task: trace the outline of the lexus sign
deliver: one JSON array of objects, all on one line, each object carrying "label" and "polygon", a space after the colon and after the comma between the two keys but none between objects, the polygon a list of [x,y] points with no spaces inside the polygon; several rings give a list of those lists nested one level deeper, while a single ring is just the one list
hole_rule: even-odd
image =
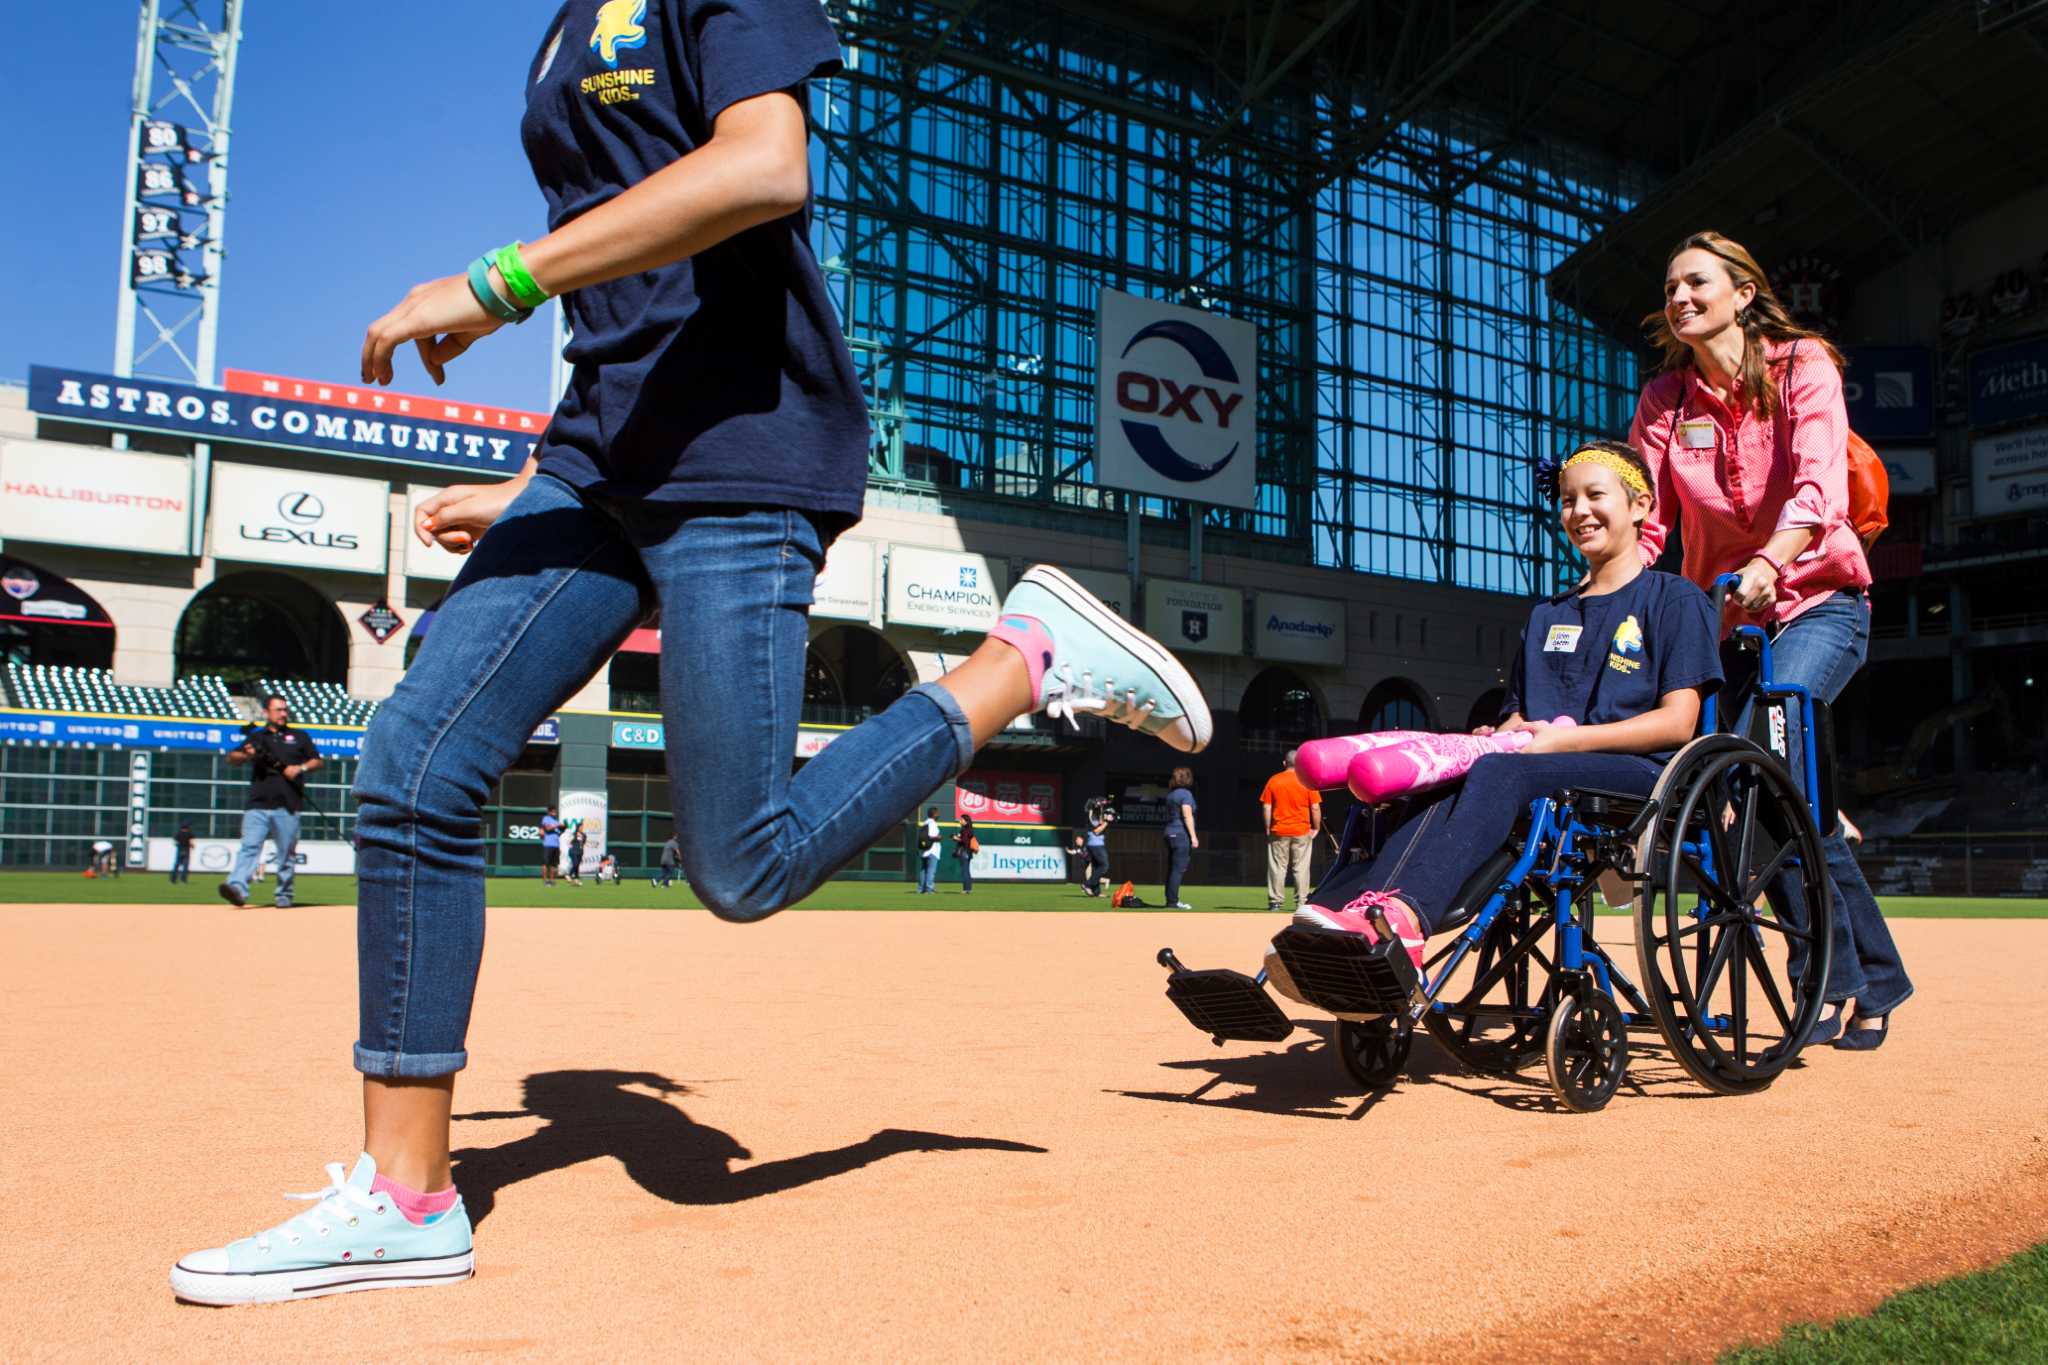
[{"label": "lexus sign", "polygon": [[1097,326],[1097,482],[1105,486],[1208,504],[1252,508],[1256,495],[1257,421],[1257,330],[1250,323],[1106,289],[1099,296]]},{"label": "lexus sign", "polygon": [[216,559],[379,574],[385,574],[389,515],[388,487],[383,481],[318,474],[221,462],[214,465],[210,518],[212,551]]}]

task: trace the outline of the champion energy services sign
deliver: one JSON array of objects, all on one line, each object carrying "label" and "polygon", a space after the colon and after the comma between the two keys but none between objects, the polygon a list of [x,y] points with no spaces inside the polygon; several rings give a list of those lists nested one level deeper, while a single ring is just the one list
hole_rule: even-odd
[{"label": "champion energy services sign", "polygon": [[381,481],[220,462],[213,466],[213,497],[210,516],[213,553],[217,559],[384,575],[390,514],[387,484]]},{"label": "champion energy services sign", "polygon": [[1345,662],[1345,608],[1343,602],[1275,593],[1259,593],[1255,602],[1253,655],[1262,660],[1279,660],[1338,666]]},{"label": "champion energy services sign", "polygon": [[969,553],[893,544],[888,552],[886,613],[889,623],[985,632],[996,622],[1005,587],[1000,568],[985,557]]},{"label": "champion energy services sign", "polygon": [[0,441],[0,538],[99,547],[154,554],[183,555],[189,552],[193,462],[187,457],[136,453],[30,440]]},{"label": "champion energy services sign", "polygon": [[1257,330],[1251,323],[1107,289],[1099,294],[1097,324],[1097,481],[1104,486],[1216,505],[1252,508],[1256,493]]},{"label": "champion energy services sign", "polygon": [[478,424],[469,406],[401,395],[377,395],[384,404],[349,405],[342,387],[297,385],[308,397],[289,397],[279,380],[280,393],[225,391],[157,380],[30,366],[29,409],[54,419],[130,429],[162,430],[205,440],[243,442],[455,469],[469,475],[508,477],[518,472],[537,445],[538,433]]}]

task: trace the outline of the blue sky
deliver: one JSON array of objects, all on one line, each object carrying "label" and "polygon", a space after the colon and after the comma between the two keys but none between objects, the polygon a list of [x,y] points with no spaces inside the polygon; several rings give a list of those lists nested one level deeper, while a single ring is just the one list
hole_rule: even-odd
[{"label": "blue sky", "polygon": [[[334,7],[295,0],[249,0],[235,99],[219,349],[220,365],[353,382],[365,326],[419,280],[459,272],[481,250],[544,232],[544,207],[517,141],[524,73],[556,5],[509,0]],[[138,9],[130,0],[10,6],[8,56],[0,71],[0,193],[6,197],[5,269],[0,271],[0,380],[23,381],[30,363],[112,370],[124,181]],[[475,401],[538,409],[551,408],[545,313],[524,327],[502,331],[452,366],[446,392]],[[417,392],[433,387],[409,352],[401,358],[398,387]],[[382,24],[350,15],[398,15]]]}]

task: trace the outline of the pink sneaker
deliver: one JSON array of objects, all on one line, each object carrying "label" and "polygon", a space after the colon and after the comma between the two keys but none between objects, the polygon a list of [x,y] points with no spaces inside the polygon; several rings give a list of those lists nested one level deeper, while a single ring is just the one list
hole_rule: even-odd
[{"label": "pink sneaker", "polygon": [[1412,908],[1398,898],[1398,888],[1386,891],[1366,891],[1338,910],[1311,905],[1302,907],[1293,917],[1298,922],[1316,927],[1363,934],[1369,942],[1378,942],[1378,937],[1369,913],[1377,908],[1409,954],[1418,971],[1422,969],[1425,953],[1426,937]]}]

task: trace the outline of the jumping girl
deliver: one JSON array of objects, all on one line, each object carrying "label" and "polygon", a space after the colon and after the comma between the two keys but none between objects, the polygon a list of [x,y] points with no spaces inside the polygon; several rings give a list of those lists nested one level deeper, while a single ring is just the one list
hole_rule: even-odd
[{"label": "jumping girl", "polygon": [[359,1032],[352,1059],[363,1076],[365,1141],[352,1170],[333,1165],[310,1210],[267,1232],[182,1258],[170,1275],[179,1297],[222,1305],[459,1280],[473,1273],[471,1227],[452,1182],[448,1125],[483,945],[485,885],[478,810],[535,727],[579,689],[654,610],[662,617],[661,689],[681,859],[692,888],[722,919],[755,921],[802,898],[968,765],[978,747],[1021,714],[1098,715],[1193,753],[1210,739],[1210,713],[1184,667],[1054,568],[1029,569],[982,646],[942,681],[917,687],[792,774],[813,586],[831,539],[861,515],[870,434],[859,382],[809,239],[805,81],[839,69],[838,42],[815,0],[567,0],[545,32],[527,77],[522,138],[548,208],[549,234],[478,257],[465,272],[419,285],[367,330],[360,363],[365,382],[392,383],[395,351],[410,341],[434,382],[473,344],[560,294],[574,323],[573,376],[532,461],[509,483],[452,488],[420,505],[416,533],[468,556],[418,657],[367,733],[359,779]]},{"label": "jumping girl", "polygon": [[[1462,782],[1425,797],[1396,828],[1370,863],[1353,864],[1331,876],[1295,918],[1317,926],[1373,934],[1369,912],[1378,907],[1420,967],[1424,943],[1468,878],[1503,844],[1530,801],[1573,785],[1648,795],[1665,761],[1697,732],[1703,701],[1723,681],[1711,604],[1704,592],[1682,578],[1645,568],[1636,550],[1642,524],[1656,506],[1647,469],[1638,452],[1624,443],[1598,440],[1572,454],[1558,470],[1562,529],[1590,566],[1585,582],[1534,607],[1514,661],[1500,722],[1477,733],[1535,731],[1525,750],[1479,758]],[[1569,727],[1550,723],[1563,715],[1578,723]],[[1284,974],[1275,974],[1275,987],[1288,990]]]}]

